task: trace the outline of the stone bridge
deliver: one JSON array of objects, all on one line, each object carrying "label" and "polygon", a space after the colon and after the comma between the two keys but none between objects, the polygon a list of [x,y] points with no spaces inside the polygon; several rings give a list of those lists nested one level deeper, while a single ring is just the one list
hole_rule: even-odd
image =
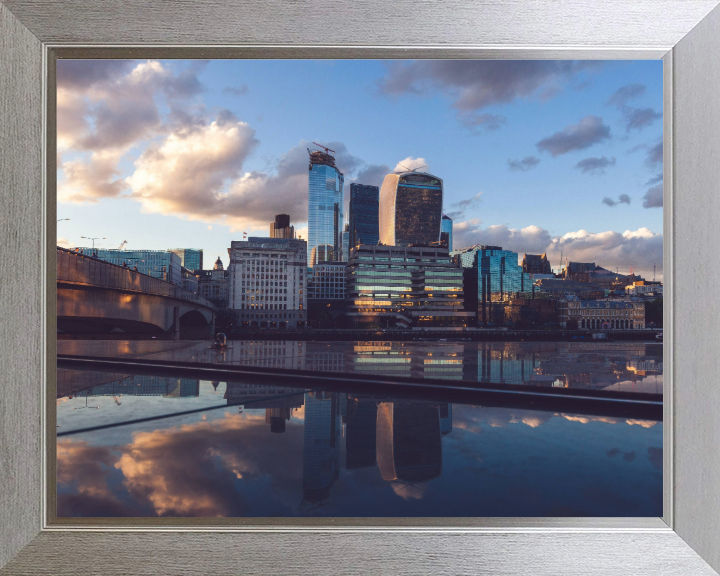
[{"label": "stone bridge", "polygon": [[57,247],[57,332],[86,333],[118,332],[170,334],[173,338],[186,337],[204,338],[213,336],[216,308],[208,300],[169,282],[120,266]]}]

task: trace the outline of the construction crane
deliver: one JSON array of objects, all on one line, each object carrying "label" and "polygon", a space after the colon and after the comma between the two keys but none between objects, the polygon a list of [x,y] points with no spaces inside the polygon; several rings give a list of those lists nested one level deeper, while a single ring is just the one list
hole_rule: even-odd
[{"label": "construction crane", "polygon": [[118,250],[122,250],[124,247],[128,242],[127,240],[124,240],[119,247]]},{"label": "construction crane", "polygon": [[333,154],[337,153],[335,151],[328,148],[322,145],[315,142],[312,142],[314,145],[325,150],[326,154],[330,152],[332,152]]}]

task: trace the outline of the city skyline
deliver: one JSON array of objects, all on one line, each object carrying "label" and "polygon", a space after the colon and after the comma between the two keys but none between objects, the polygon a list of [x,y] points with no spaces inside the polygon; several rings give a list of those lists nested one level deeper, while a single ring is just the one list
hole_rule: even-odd
[{"label": "city skyline", "polygon": [[444,180],[444,212],[454,219],[454,248],[488,243],[521,253],[547,253],[554,269],[565,259],[595,262],[609,269],[634,269],[649,277],[655,264],[662,279],[662,66],[660,62],[466,61],[62,61],[58,62],[58,220],[59,244],[82,247],[81,235],[103,237],[98,246],[113,249],[128,239],[127,249],[167,249],[173,246],[204,249],[208,263],[219,255],[226,264],[229,242],[247,236],[265,236],[275,214],[288,213],[298,235],[307,240],[307,150],[313,140],[335,150],[338,167],[345,175],[346,204],[351,183],[380,185],[385,175],[402,164],[412,169],[421,166]]}]

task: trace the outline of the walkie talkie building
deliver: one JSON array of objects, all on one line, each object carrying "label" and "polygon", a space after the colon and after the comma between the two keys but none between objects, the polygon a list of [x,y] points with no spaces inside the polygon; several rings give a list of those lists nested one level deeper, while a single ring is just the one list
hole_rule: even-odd
[{"label": "walkie talkie building", "polygon": [[309,171],[308,220],[308,265],[312,266],[323,261],[332,261],[337,260],[342,248],[342,241],[341,234],[344,223],[344,177],[335,164],[335,157],[325,152],[308,150],[310,156]]},{"label": "walkie talkie building", "polygon": [[385,177],[380,191],[379,210],[379,222],[380,242],[386,245],[402,246],[417,245],[429,245],[440,240],[443,194],[443,184],[440,178],[426,173],[416,172],[406,172],[397,174],[389,174]]}]

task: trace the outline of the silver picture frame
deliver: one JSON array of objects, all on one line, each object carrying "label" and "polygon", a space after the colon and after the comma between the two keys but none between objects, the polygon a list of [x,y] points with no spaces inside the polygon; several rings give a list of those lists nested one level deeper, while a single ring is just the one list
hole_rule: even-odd
[{"label": "silver picture frame", "polygon": [[[720,14],[717,0],[570,0],[394,1],[283,2],[279,0],[210,0],[203,2],[141,0],[0,0],[0,244],[3,248],[1,283],[0,497],[0,574],[177,574],[278,573],[485,574],[712,575],[720,568],[720,386],[716,386],[720,340],[713,336],[719,324],[716,290],[720,283],[720,267],[713,265],[713,247],[719,246],[720,178]],[[54,507],[55,247],[54,64],[57,57],[148,58],[349,58],[664,59],[664,270],[665,274],[664,497],[662,518],[307,519],[303,520],[113,519],[57,520]]]}]

